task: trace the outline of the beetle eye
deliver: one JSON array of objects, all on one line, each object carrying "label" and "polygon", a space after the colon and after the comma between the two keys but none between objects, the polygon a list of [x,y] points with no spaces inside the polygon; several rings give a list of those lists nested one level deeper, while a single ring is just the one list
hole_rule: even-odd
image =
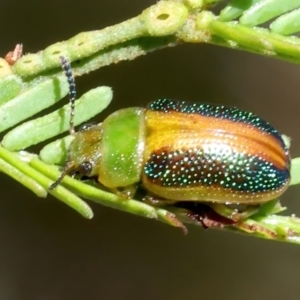
[{"label": "beetle eye", "polygon": [[80,164],[78,170],[80,174],[85,176],[89,176],[92,170],[92,163],[88,162],[84,162]]},{"label": "beetle eye", "polygon": [[82,124],[84,125],[80,126],[79,131],[82,132],[87,130],[96,125],[97,124],[91,123],[85,123],[87,124]]}]

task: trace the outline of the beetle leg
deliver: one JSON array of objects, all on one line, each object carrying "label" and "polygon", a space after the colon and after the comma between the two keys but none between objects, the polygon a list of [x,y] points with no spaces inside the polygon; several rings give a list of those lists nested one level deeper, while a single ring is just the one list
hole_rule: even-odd
[{"label": "beetle leg", "polygon": [[265,238],[270,239],[274,239],[278,238],[278,233],[275,231],[260,224],[254,220],[250,219],[247,219],[247,220],[239,222],[233,225],[236,228],[244,232],[256,234]]},{"label": "beetle leg", "polygon": [[187,234],[188,232],[188,231],[186,227],[176,216],[176,215],[170,212],[166,212],[168,213],[160,214],[159,212],[159,218],[168,224],[182,229],[184,234]]},{"label": "beetle leg", "polygon": [[159,199],[158,197],[149,195],[147,195],[141,200],[144,202],[152,206],[160,206],[171,205],[175,203],[176,202],[171,200]]},{"label": "beetle leg", "polygon": [[261,205],[247,205],[235,204],[233,205],[229,204],[229,205],[217,203],[207,203],[208,207],[209,206],[216,212],[220,215],[224,217],[232,220],[236,222],[240,220],[245,219],[254,214],[259,210],[260,206]]},{"label": "beetle leg", "polygon": [[219,214],[206,204],[193,202],[180,202],[176,203],[174,213],[179,215],[181,219],[185,222],[196,224],[201,224],[205,229],[210,228],[224,228],[225,226],[229,226],[235,224],[236,222]]},{"label": "beetle leg", "polygon": [[234,228],[240,231],[245,232],[256,235],[262,236],[269,239],[276,239],[278,234],[278,233],[271,229],[250,218],[246,219],[242,219],[238,221],[235,221],[219,214],[211,207],[206,204],[208,203],[182,202],[176,204],[177,210],[173,211],[187,222],[199,224],[199,223],[205,228],[217,228],[221,229],[225,227],[229,227]]},{"label": "beetle leg", "polygon": [[137,188],[137,184],[133,184],[124,187],[110,188],[111,192],[117,195],[122,198],[127,199],[132,199],[134,196],[136,192]]},{"label": "beetle leg", "polygon": [[188,213],[187,214],[188,217],[195,221],[200,222],[203,227],[203,228],[207,229],[208,228],[223,228],[226,226],[231,225],[235,223],[236,222],[223,216],[218,214],[208,206],[202,206],[201,209],[197,209],[197,211],[192,211]]}]

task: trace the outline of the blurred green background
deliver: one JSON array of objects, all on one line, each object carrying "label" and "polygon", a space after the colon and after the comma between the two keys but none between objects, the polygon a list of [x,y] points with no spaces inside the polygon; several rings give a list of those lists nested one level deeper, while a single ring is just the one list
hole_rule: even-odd
[{"label": "blurred green background", "polygon": [[[300,299],[300,246],[273,242],[214,230],[204,230],[199,227],[190,226],[188,235],[184,236],[181,231],[157,222],[110,209],[91,203],[96,217],[90,222],[52,197],[41,199],[1,173],[0,221],[0,299],[8,300],[63,299],[161,299],[165,300],[214,299],[244,300],[271,299]],[[190,44],[158,51],[130,62],[125,62],[107,67],[77,79],[78,93],[81,94],[91,88],[101,85],[112,86],[115,94],[112,105],[100,116],[99,120],[118,108],[132,106],[142,106],[159,97],[167,97],[184,100],[233,105],[255,112],[269,121],[281,131],[292,138],[292,156],[300,156],[299,116],[300,106],[300,67],[285,62],[209,45]],[[18,43],[23,43],[25,53],[38,51],[55,42],[67,39],[80,32],[102,28],[125,20],[138,14],[149,5],[154,4],[154,0],[111,1],[81,0],[74,1],[60,0],[29,1],[2,0],[0,6],[1,33],[0,55],[3,56]],[[284,194],[281,201],[289,207],[288,213],[300,214],[300,188],[293,187]]]}]

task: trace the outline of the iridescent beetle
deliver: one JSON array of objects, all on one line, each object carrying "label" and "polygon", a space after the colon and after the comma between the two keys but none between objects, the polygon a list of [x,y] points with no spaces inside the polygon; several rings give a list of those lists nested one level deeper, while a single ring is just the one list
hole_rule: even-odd
[{"label": "iridescent beetle", "polygon": [[135,195],[138,185],[142,186],[152,198],[163,204],[178,204],[182,206],[186,203],[203,203],[219,214],[236,221],[255,212],[260,205],[278,197],[287,189],[290,179],[290,159],[289,152],[279,132],[268,123],[252,113],[230,107],[193,103],[163,99],[152,102],[146,108],[136,107],[119,110],[107,117],[101,125],[85,126],[75,134],[73,122],[75,95],[75,85],[70,66],[66,58],[61,58],[61,63],[70,84],[71,117],[70,124],[70,132],[76,136],[69,149],[67,164],[59,179],[49,188],[53,189],[60,183],[65,175],[74,171],[88,177],[98,177],[98,181],[113,192],[125,198],[131,198]]}]

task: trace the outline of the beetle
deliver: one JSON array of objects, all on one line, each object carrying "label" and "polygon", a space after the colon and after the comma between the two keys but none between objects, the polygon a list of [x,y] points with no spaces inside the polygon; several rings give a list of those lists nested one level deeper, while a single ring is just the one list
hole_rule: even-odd
[{"label": "beetle", "polygon": [[60,183],[65,175],[73,171],[87,177],[96,177],[101,184],[122,197],[132,199],[140,185],[147,191],[149,200],[159,200],[159,204],[203,203],[219,214],[235,222],[254,213],[260,205],[278,197],[287,189],[290,179],[290,167],[291,163],[289,151],[277,129],[253,113],[244,111],[234,107],[194,103],[167,99],[161,99],[151,102],[146,108],[138,107],[121,109],[111,114],[99,125],[85,125],[75,134],[73,123],[75,95],[75,85],[70,66],[67,60],[62,57],[61,63],[69,82],[71,105],[70,131],[75,137],[69,148],[67,164],[60,177],[50,188],[52,189]]}]

